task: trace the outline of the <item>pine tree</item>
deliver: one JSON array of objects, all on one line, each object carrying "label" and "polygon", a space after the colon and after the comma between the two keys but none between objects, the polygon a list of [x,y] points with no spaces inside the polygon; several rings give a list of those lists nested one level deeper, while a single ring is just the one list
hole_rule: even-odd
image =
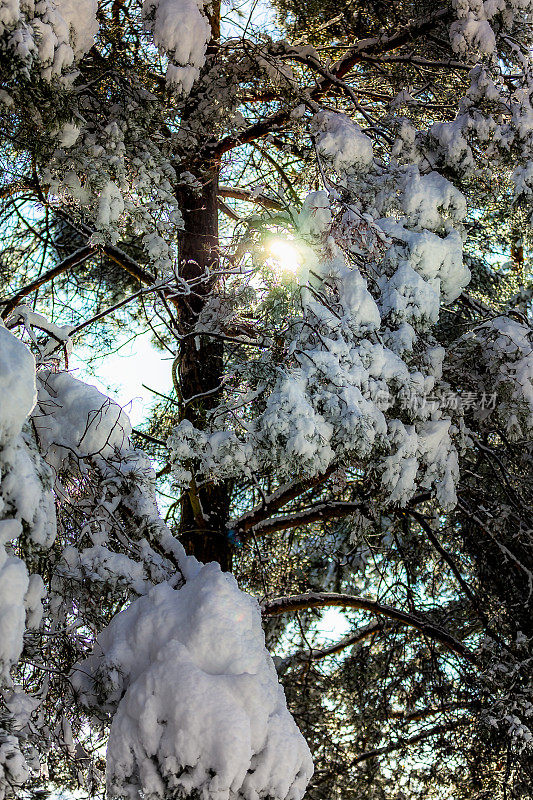
[{"label": "pine tree", "polygon": [[[529,798],[533,781],[531,438],[533,399],[530,265],[533,180],[533,102],[531,0],[331,4],[278,0],[269,8],[187,0],[43,0],[39,3],[0,0],[0,127],[3,145],[0,366],[0,798],[82,787],[89,797],[172,798],[311,798]],[[121,406],[69,372],[69,353],[81,344],[99,358],[125,330],[149,331],[170,357],[173,389],[135,431]],[[326,608],[346,631],[328,642]],[[158,505],[158,491],[172,494],[164,517]]]}]

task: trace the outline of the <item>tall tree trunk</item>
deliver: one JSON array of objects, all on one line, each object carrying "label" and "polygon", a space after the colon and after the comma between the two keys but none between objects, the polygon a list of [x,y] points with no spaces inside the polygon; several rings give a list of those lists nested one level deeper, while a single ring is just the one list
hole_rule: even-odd
[{"label": "tall tree trunk", "polygon": [[[214,279],[207,279],[207,270],[217,269],[219,258],[217,190],[218,185],[218,167],[214,167],[205,177],[202,192],[198,194],[186,189],[180,189],[179,199],[185,226],[179,237],[180,274],[185,280],[195,282],[194,293],[185,299],[180,314],[180,327],[182,335],[190,332],[214,289]],[[204,562],[217,560],[224,570],[231,570],[231,544],[226,534],[229,511],[229,493],[226,483],[210,483],[197,489],[194,485],[188,493],[184,493],[181,504],[180,538],[188,552]],[[220,399],[220,388],[223,369],[223,342],[207,336],[188,336],[180,345],[177,374],[184,410],[183,417],[200,429],[205,428],[207,415]],[[198,398],[189,404],[189,398]]]},{"label": "tall tree trunk", "polygon": [[[216,270],[219,263],[218,210],[218,189],[219,163],[199,164],[196,176],[202,183],[202,191],[198,193],[185,187],[178,189],[178,199],[184,222],[178,241],[180,276],[194,283],[194,293],[185,299],[180,314],[180,333],[190,333],[215,288],[216,279],[207,279],[208,271]],[[217,561],[224,570],[230,570],[232,547],[226,533],[229,514],[229,489],[226,483],[208,483],[200,487],[192,486],[189,492],[184,493],[181,501],[180,538],[188,552],[204,562]],[[221,380],[223,372],[224,347],[222,341],[206,336],[188,336],[180,345],[176,375],[183,405],[183,418],[188,420],[198,429],[205,429],[209,411],[215,407],[221,398]],[[210,7],[209,19],[213,36],[206,55],[215,57],[220,33],[220,0],[214,0]],[[193,93],[182,121],[186,123],[187,116],[194,117],[196,105]]]}]

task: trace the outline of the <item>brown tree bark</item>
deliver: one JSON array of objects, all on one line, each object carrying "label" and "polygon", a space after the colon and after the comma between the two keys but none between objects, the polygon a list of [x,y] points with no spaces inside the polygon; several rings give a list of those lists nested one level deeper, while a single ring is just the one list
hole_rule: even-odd
[{"label": "brown tree bark", "polygon": [[[184,224],[178,240],[179,271],[182,277],[193,284],[194,293],[180,303],[179,319],[181,335],[190,333],[216,286],[216,278],[209,278],[208,273],[217,270],[219,263],[218,214],[218,178],[220,170],[219,161],[198,165],[196,176],[202,183],[202,192],[196,192],[182,186],[178,189],[178,199]],[[231,570],[231,543],[226,533],[229,514],[229,486],[225,483],[215,484],[211,482],[198,487],[194,485],[182,495],[179,536],[187,552],[204,562],[218,561],[223,570]],[[176,374],[183,405],[183,417],[201,430],[205,428],[209,412],[221,399],[221,383],[224,360],[224,345],[222,341],[205,336],[187,336],[180,344]],[[212,38],[207,50],[207,57],[215,55],[220,34],[220,0],[214,0],[210,8],[209,17]],[[190,113],[194,115],[194,100],[191,96]]]},{"label": "brown tree bark", "polygon": [[[210,272],[215,272],[219,264],[218,201],[217,195],[220,165],[217,160],[199,165],[196,176],[202,183],[202,189],[199,193],[182,186],[177,192],[184,223],[178,242],[180,275],[186,280],[193,283],[194,292],[180,303],[179,323],[181,335],[190,333],[216,286],[217,279],[208,277]],[[217,561],[224,570],[231,570],[232,545],[226,533],[229,514],[229,486],[225,483],[215,484],[211,482],[198,487],[194,486],[182,496],[179,535],[188,553],[204,562]],[[176,372],[183,408],[183,419],[187,419],[198,429],[205,429],[209,412],[220,402],[224,355],[223,341],[204,336],[189,336],[181,341]],[[208,48],[208,56],[216,53],[217,41],[220,35],[220,1],[214,0],[208,17],[211,25],[212,40]],[[194,115],[194,99],[189,112]]]},{"label": "brown tree bark", "polygon": [[[219,261],[217,191],[218,183],[218,167],[216,164],[205,177],[202,192],[197,194],[187,189],[180,189],[179,198],[184,224],[178,243],[179,251],[180,275],[194,286],[194,293],[182,301],[180,312],[180,327],[182,335],[190,332],[215,288],[216,278],[208,278],[208,271],[216,271]],[[224,570],[231,570],[231,544],[226,533],[229,514],[229,492],[226,483],[209,483],[199,488],[194,487],[182,497],[179,535],[188,553],[205,562],[216,560]],[[208,413],[220,400],[224,353],[222,341],[205,336],[190,336],[181,341],[178,359],[177,377],[184,410],[182,416],[199,429],[205,428]]]}]

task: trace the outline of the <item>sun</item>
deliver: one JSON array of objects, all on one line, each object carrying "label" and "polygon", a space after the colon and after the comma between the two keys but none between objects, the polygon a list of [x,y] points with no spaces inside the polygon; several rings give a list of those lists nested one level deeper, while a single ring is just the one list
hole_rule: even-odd
[{"label": "sun", "polygon": [[268,243],[267,249],[269,254],[269,259],[276,263],[280,271],[293,274],[297,274],[302,265],[302,254],[296,245],[288,239],[282,238],[273,238]]}]

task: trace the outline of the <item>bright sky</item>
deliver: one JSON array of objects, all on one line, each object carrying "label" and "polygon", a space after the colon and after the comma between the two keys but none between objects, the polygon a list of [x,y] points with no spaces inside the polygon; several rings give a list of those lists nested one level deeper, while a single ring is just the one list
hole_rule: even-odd
[{"label": "bright sky", "polygon": [[118,340],[116,352],[106,356],[94,365],[95,375],[88,373],[85,367],[86,352],[83,347],[75,348],[69,360],[69,369],[74,376],[87,381],[104,393],[109,395],[125,408],[134,427],[145,419],[157,396],[145,388],[143,384],[163,394],[168,394],[172,388],[170,354],[155,349],[151,343],[151,332],[149,330],[129,341],[131,335],[125,334]]}]

